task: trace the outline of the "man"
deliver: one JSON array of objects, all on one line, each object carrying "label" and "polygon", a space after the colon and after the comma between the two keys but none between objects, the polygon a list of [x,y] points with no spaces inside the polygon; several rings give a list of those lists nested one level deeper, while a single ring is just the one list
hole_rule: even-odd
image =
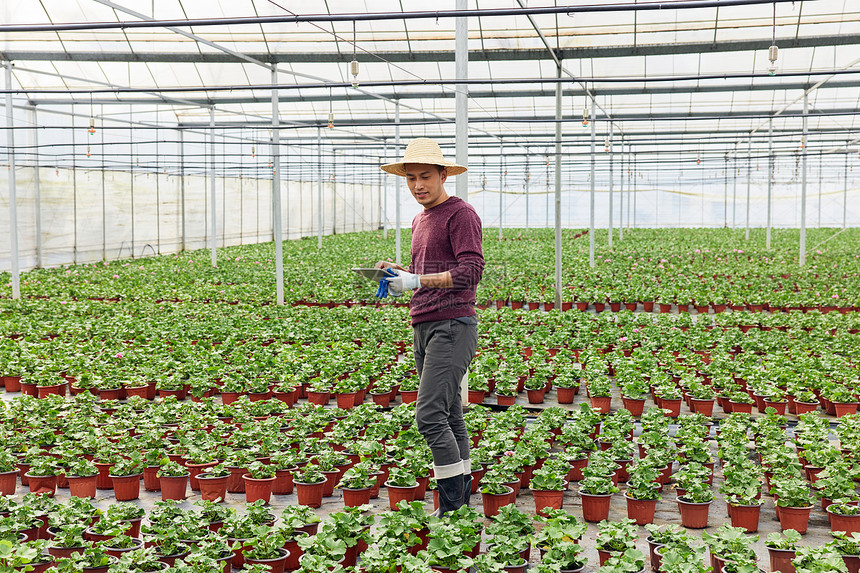
[{"label": "man", "polygon": [[467,168],[445,160],[437,143],[431,139],[419,138],[407,145],[403,161],[382,166],[386,172],[405,177],[410,191],[423,210],[412,221],[411,270],[386,261],[377,262],[376,268],[392,269],[392,277],[384,279],[394,296],[415,288],[410,305],[415,360],[420,382],[416,406],[416,425],[431,449],[439,495],[439,516],[452,511],[469,502],[471,481],[468,437],[463,417],[461,397],[461,381],[477,349],[477,317],[475,309],[476,289],[484,268],[481,221],[473,207],[458,197],[448,195],[443,187],[448,177],[463,173]]}]

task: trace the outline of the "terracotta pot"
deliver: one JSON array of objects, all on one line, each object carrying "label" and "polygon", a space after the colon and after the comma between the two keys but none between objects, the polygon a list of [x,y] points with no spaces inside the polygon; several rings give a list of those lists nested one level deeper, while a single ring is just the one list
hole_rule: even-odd
[{"label": "terracotta pot", "polygon": [[272,488],[276,478],[274,476],[266,478],[254,478],[249,474],[244,474],[243,478],[245,482],[246,502],[250,504],[255,502],[261,500],[268,506],[271,496]]},{"label": "terracotta pot", "polygon": [[804,535],[807,531],[809,518],[812,506],[804,508],[792,507],[778,507],[777,512],[779,519],[781,529],[784,531],[788,529],[794,529],[799,533]]},{"label": "terracotta pot", "polygon": [[85,546],[65,548],[67,547],[50,546],[52,547],[48,547],[48,553],[53,556],[57,558],[66,558],[70,557],[75,554],[83,554],[83,553],[87,547]]},{"label": "terracotta pot", "polygon": [[832,402],[835,409],[835,416],[839,418],[846,415],[856,413],[858,408],[858,403],[856,402],[843,403],[839,402]]},{"label": "terracotta pot", "polygon": [[330,392],[326,391],[315,391],[309,390],[307,392],[308,402],[317,405],[323,406],[327,405],[330,400]]},{"label": "terracotta pot", "polygon": [[625,498],[627,503],[627,510],[628,518],[634,520],[639,525],[644,525],[653,523],[656,507],[658,499],[650,500],[641,500],[632,498],[625,494]]},{"label": "terracotta pot", "polygon": [[748,403],[736,402],[729,399],[730,408],[730,412],[752,413],[752,409],[753,405],[752,403],[746,404]]},{"label": "terracotta pot", "polygon": [[17,469],[12,471],[0,473],[0,495],[6,495],[10,496],[15,495],[17,484],[17,478],[19,471]]},{"label": "terracotta pot", "polygon": [[215,502],[222,501],[226,499],[228,476],[214,477],[204,473],[197,476],[199,489],[202,499]]},{"label": "terracotta pot", "polygon": [[390,392],[383,393],[371,393],[371,397],[373,402],[378,405],[382,407],[389,407],[390,402],[392,397]]},{"label": "terracotta pot", "polygon": [[401,501],[409,502],[414,501],[418,486],[417,482],[414,486],[398,486],[392,485],[387,482],[385,484],[388,495],[390,510],[397,510],[397,504]]},{"label": "terracotta pot", "polygon": [[140,490],[140,484],[142,473],[138,473],[130,476],[111,476],[114,492],[115,499],[118,501],[130,501],[139,498]]},{"label": "terracotta pot", "polygon": [[580,491],[580,495],[582,504],[583,517],[585,521],[596,523],[608,518],[610,503],[612,498],[612,494],[599,494],[601,495],[588,494]]},{"label": "terracotta pot", "polygon": [[227,491],[230,493],[245,493],[245,483],[242,477],[247,472],[247,468],[228,466],[230,472],[227,483]]},{"label": "terracotta pot", "polygon": [[570,460],[569,461],[571,468],[568,472],[565,478],[568,482],[575,481],[581,481],[584,477],[582,470],[588,465],[588,458],[580,458],[582,459]]},{"label": "terracotta pot", "polygon": [[285,563],[285,571],[292,571],[300,567],[300,561],[303,551],[298,544],[298,538],[285,541],[284,548],[288,553]]},{"label": "terracotta pot", "polygon": [[733,527],[737,527],[744,528],[749,533],[753,533],[758,530],[761,505],[735,505],[733,504],[729,506],[729,516]]},{"label": "terracotta pot", "polygon": [[770,568],[772,572],[791,573],[796,573],[796,569],[792,563],[792,561],[796,555],[796,550],[788,550],[776,549],[768,547],[768,549],[770,560]]},{"label": "terracotta pot", "polygon": [[185,464],[189,471],[189,482],[192,491],[199,491],[200,487],[198,481],[197,476],[206,471],[206,469],[213,467],[219,462],[215,461],[212,461],[200,464],[188,463]]},{"label": "terracotta pot", "polygon": [[157,475],[160,466],[148,466],[144,468],[143,479],[144,487],[146,491],[160,491],[160,481]]},{"label": "terracotta pot", "polygon": [[515,497],[513,488],[506,486],[509,490],[506,493],[498,494],[481,493],[482,501],[482,506],[483,512],[486,517],[492,517],[498,514],[501,507],[515,502]]},{"label": "terracotta pot", "polygon": [[230,392],[220,391],[221,396],[222,404],[227,405],[231,404],[237,400],[241,394],[240,392]]},{"label": "terracotta pot", "polygon": [[401,399],[402,403],[412,403],[417,400],[418,390],[400,390]]},{"label": "terracotta pot", "polygon": [[700,529],[708,527],[708,522],[709,508],[713,502],[701,503],[694,503],[685,501],[679,497],[677,501],[681,518],[682,525],[687,528]]},{"label": "terracotta pot", "polygon": [[591,407],[596,410],[600,411],[602,413],[607,414],[610,412],[612,396],[591,396],[590,399]]},{"label": "terracotta pot", "polygon": [[269,559],[256,559],[246,556],[244,561],[249,564],[254,564],[256,563],[268,566],[271,573],[284,573],[286,561],[289,555],[288,551],[284,549],[279,549],[280,554],[277,558]]},{"label": "terracotta pot", "polygon": [[653,571],[655,572],[659,571],[661,563],[661,557],[657,550],[661,547],[663,547],[663,544],[658,544],[654,542],[650,536],[646,538],[649,549],[650,559],[650,564]]},{"label": "terracotta pot", "polygon": [[517,396],[516,395],[510,396],[504,396],[497,394],[495,394],[498,405],[503,406],[511,406],[515,404]]},{"label": "terracotta pot", "polygon": [[714,398],[708,399],[702,399],[690,398],[690,407],[692,412],[701,414],[707,417],[712,417],[715,400]]},{"label": "terracotta pot", "polygon": [[[548,507],[552,509],[563,509],[564,490],[554,491],[556,490],[532,490],[536,513],[541,516],[548,517],[548,514],[542,510]],[[566,488],[567,483],[565,483]]]},{"label": "terracotta pot", "polygon": [[67,480],[69,485],[70,495],[73,496],[83,498],[93,498],[96,496],[97,490],[96,486],[97,474],[90,476],[67,476]]},{"label": "terracotta pot", "polygon": [[860,573],[860,557],[856,556],[846,555],[842,555],[843,560],[845,563],[849,573]]},{"label": "terracotta pot", "polygon": [[622,400],[624,409],[628,410],[632,416],[636,417],[640,417],[644,410],[645,398],[630,398],[622,396]]},{"label": "terracotta pot", "polygon": [[292,468],[288,469],[284,469],[276,470],[275,481],[273,486],[272,493],[278,495],[287,495],[292,494],[294,488],[293,473],[297,468]]},{"label": "terracotta pot", "polygon": [[30,492],[35,494],[46,495],[53,497],[56,491],[57,485],[57,475],[47,476],[35,476],[31,474],[25,474],[28,480],[28,484]]},{"label": "terracotta pot", "polygon": [[113,463],[99,462],[94,462],[94,464],[98,469],[99,473],[97,478],[96,485],[97,489],[104,490],[110,490],[114,487],[110,475],[110,470],[114,464]]},{"label": "terracotta pot", "polygon": [[343,497],[343,503],[345,507],[356,507],[361,505],[370,503],[372,487],[368,487],[366,488],[354,489],[344,488],[342,489]]},{"label": "terracotta pot", "polygon": [[160,477],[160,484],[162,501],[173,500],[182,500],[186,499],[187,486],[189,474],[181,476],[164,476]]},{"label": "terracotta pot", "polygon": [[344,410],[353,408],[355,405],[356,397],[358,394],[358,392],[349,392],[345,393],[335,393],[337,407]]},{"label": "terracotta pot", "polygon": [[803,402],[795,401],[796,414],[799,415],[806,413],[813,412],[817,410],[820,405],[816,402]]},{"label": "terracotta pot", "polygon": [[487,391],[478,390],[474,390],[468,389],[468,402],[472,404],[482,404],[486,395]]},{"label": "terracotta pot", "polygon": [[572,404],[574,401],[574,399],[579,390],[579,386],[575,386],[577,387],[569,388],[557,387],[556,391],[557,393],[557,399],[558,403],[563,404]]},{"label": "terracotta pot", "polygon": [[126,387],[126,393],[129,398],[136,396],[143,399],[148,399],[148,384],[143,386],[138,386]]},{"label": "terracotta pot", "polygon": [[860,533],[860,515],[841,515],[832,513],[828,507],[826,510],[829,518],[831,531],[843,531],[849,534],[855,532]]},{"label": "terracotta pot", "polygon": [[298,503],[301,505],[305,505],[314,508],[318,508],[322,505],[323,489],[325,484],[325,480],[322,481],[308,484],[296,481],[294,482],[297,495]]},{"label": "terracotta pot", "polygon": [[232,551],[232,556],[228,562],[231,564],[234,570],[243,568],[245,561],[245,551],[251,548],[251,543],[254,539],[243,539],[231,538],[227,537],[228,544],[232,547],[236,546]]},{"label": "terracotta pot", "polygon": [[46,397],[50,395],[64,395],[66,382],[62,382],[64,383],[45,386],[37,386],[37,397],[41,399]]}]

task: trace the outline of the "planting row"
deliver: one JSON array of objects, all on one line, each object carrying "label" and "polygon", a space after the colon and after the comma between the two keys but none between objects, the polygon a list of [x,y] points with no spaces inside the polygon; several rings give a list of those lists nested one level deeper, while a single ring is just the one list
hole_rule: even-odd
[{"label": "planting row", "polygon": [[[203,493],[206,480],[224,478],[223,487],[239,474],[249,502],[266,503],[267,498],[249,488],[265,481],[274,486],[281,469],[288,485],[340,487],[345,505],[363,506],[385,484],[390,508],[397,509],[400,494],[404,502],[422,498],[421,488],[431,484],[429,450],[411,425],[414,414],[409,405],[398,406],[383,417],[372,404],[344,411],[307,405],[274,415],[251,416],[252,402],[244,400],[231,405],[232,418],[210,400],[181,403],[172,398],[150,404],[138,398],[114,408],[101,409],[87,393],[72,400],[20,398],[10,403],[3,414],[4,462],[21,471],[33,491],[50,494],[54,488],[37,485],[43,477],[82,477],[89,458],[106,474],[117,498],[122,498],[116,479],[133,475],[131,481],[155,487],[141,472],[152,467],[166,498],[184,496],[166,492],[171,477],[181,478],[182,492],[193,470]],[[711,428],[704,415],[680,416],[678,429],[670,437],[669,420],[658,408],[643,412],[640,433],[634,440],[634,419],[626,409],[607,416],[585,405],[574,413],[550,407],[527,427],[523,409],[515,406],[495,415],[480,407],[471,408],[466,421],[474,446],[471,453],[473,491],[481,495],[484,516],[510,515],[517,496],[530,489],[536,512],[548,518],[572,519],[563,509],[569,484],[576,483],[584,520],[595,523],[607,519],[611,499],[624,485],[628,514],[635,524],[650,524],[667,483],[675,486],[680,523],[688,527],[707,528],[715,494],[712,485],[716,460],[709,445]],[[721,488],[733,525],[755,532],[758,522],[741,521],[747,512],[761,506],[763,478],[777,505],[782,529],[805,532],[805,522],[789,522],[796,512],[812,512],[812,491],[821,498],[834,530],[858,531],[855,455],[860,438],[860,423],[856,415],[844,416],[837,428],[839,444],[828,442],[829,423],[816,414],[802,414],[792,448],[785,433],[785,419],[771,411],[755,421],[738,412],[721,424],[717,435],[724,482]],[[457,568],[477,543],[445,539],[422,554],[425,564]],[[25,534],[37,524],[20,508],[2,522],[9,535]],[[512,535],[511,547],[486,552],[496,560],[525,550],[523,533]],[[638,562],[626,546],[610,549],[624,571]],[[307,498],[297,491],[299,505],[318,506],[320,498]],[[30,507],[44,496],[30,497],[22,507]],[[223,499],[224,489],[209,498]],[[618,530],[607,537],[622,538]],[[667,573],[684,572],[666,567]]]},{"label": "planting row", "polygon": [[[860,235],[856,228],[841,232],[838,240],[823,242],[834,233],[826,229],[809,230],[809,242],[823,245],[809,253],[805,267],[798,266],[798,230],[781,230],[775,234],[772,250],[765,250],[764,232],[753,231],[748,242],[742,232],[724,229],[633,229],[608,248],[606,231],[598,231],[596,266],[589,266],[588,241],[576,240],[577,230],[563,231],[563,301],[568,303],[692,305],[715,308],[840,308],[856,310],[860,305],[860,259],[856,253]],[[24,297],[51,297],[66,300],[124,300],[271,303],[275,295],[273,244],[223,248],[219,252],[217,268],[210,268],[208,252],[194,252],[130,261],[118,261],[31,271],[21,278]],[[285,242],[285,297],[288,302],[309,301],[316,303],[374,301],[375,286],[356,278],[350,269],[395,256],[395,240],[370,232],[325,237],[322,250],[316,247],[316,238]],[[480,305],[496,301],[555,302],[553,234],[551,230],[510,230],[501,242],[490,230],[484,235],[485,272],[476,297]],[[404,233],[402,251],[408,254],[409,231]]]}]

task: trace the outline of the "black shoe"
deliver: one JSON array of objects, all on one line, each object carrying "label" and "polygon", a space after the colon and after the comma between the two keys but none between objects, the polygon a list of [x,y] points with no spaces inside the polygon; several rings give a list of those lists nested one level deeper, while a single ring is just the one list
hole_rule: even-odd
[{"label": "black shoe", "polygon": [[454,511],[458,509],[464,504],[463,494],[464,478],[463,474],[449,478],[441,479],[437,479],[437,486],[439,501],[439,512],[440,516]]},{"label": "black shoe", "polygon": [[471,473],[462,475],[463,481],[463,505],[470,506],[471,491],[472,477]]}]

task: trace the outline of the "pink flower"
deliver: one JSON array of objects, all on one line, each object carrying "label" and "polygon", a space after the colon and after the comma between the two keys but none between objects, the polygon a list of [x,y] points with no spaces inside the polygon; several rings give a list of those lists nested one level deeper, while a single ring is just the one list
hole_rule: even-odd
[{"label": "pink flower", "polygon": [[514,451],[510,450],[506,451],[505,451],[503,455],[508,456],[512,456],[514,455]]},{"label": "pink flower", "polygon": [[119,353],[116,353],[115,357],[118,358],[123,358],[123,354],[121,352],[117,352]]},{"label": "pink flower", "polygon": [[119,275],[115,274],[113,276],[114,280],[115,279],[119,278]]}]

